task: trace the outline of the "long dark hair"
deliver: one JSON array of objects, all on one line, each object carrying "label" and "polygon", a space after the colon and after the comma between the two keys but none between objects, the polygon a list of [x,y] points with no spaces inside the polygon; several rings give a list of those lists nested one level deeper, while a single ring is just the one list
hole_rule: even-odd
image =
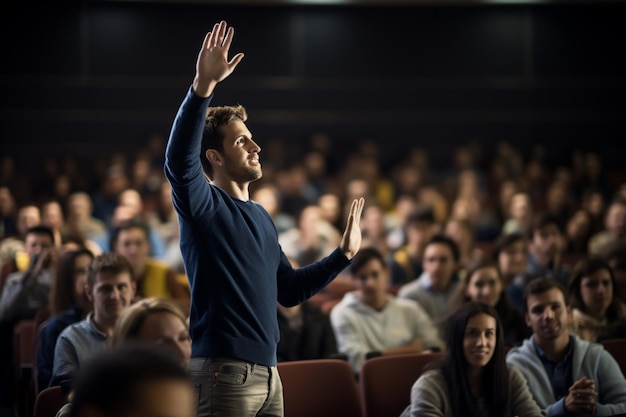
[{"label": "long dark hair", "polygon": [[447,335],[447,349],[443,359],[438,363],[448,386],[453,417],[481,416],[477,400],[472,392],[469,381],[467,361],[465,357],[463,345],[467,323],[471,317],[483,313],[495,318],[496,322],[496,343],[492,358],[483,368],[481,379],[481,392],[487,404],[489,415],[496,416],[510,417],[509,375],[505,359],[504,343],[502,325],[498,315],[494,308],[486,304],[474,301],[469,301],[461,306],[448,320]]},{"label": "long dark hair", "polygon": [[77,257],[84,255],[88,256],[93,260],[94,256],[92,252],[84,248],[68,251],[62,254],[57,263],[56,277],[52,284],[50,294],[50,306],[51,314],[55,315],[69,308],[73,305],[77,305],[84,307],[90,304],[84,295],[84,300],[76,299],[75,292],[75,279],[77,272],[75,268],[75,261]]},{"label": "long dark hair", "polygon": [[612,288],[612,300],[606,312],[606,318],[610,321],[618,320],[623,318],[623,309],[622,304],[618,297],[613,269],[607,261],[599,257],[590,257],[579,261],[575,266],[570,277],[568,285],[570,307],[586,312],[587,308],[583,301],[581,293],[581,285],[583,278],[588,277],[600,270],[605,270],[609,272]]}]

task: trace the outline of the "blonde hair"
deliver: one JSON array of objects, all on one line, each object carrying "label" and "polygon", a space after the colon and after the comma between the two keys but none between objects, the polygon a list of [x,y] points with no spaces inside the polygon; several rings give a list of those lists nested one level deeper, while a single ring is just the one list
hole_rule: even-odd
[{"label": "blonde hair", "polygon": [[152,297],[140,300],[126,308],[117,321],[112,334],[109,340],[109,345],[112,347],[120,346],[129,341],[136,340],[143,324],[148,316],[155,313],[170,313],[178,317],[184,324],[187,330],[189,330],[187,318],[180,307],[176,303],[169,299]]}]

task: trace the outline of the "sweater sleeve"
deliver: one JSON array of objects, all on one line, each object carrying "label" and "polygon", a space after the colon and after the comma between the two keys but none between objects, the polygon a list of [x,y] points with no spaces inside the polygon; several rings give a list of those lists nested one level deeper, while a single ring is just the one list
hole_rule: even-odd
[{"label": "sweater sleeve", "polygon": [[352,367],[355,374],[359,374],[366,355],[370,349],[365,343],[361,336],[361,333],[353,321],[350,317],[353,313],[352,309],[339,305],[331,310],[330,317],[336,339],[339,352],[343,354],[347,355],[349,363]]},{"label": "sweater sleeve", "polygon": [[445,382],[439,371],[430,371],[420,376],[411,389],[411,394],[410,417],[444,417],[452,414],[447,411],[449,404],[447,389]]},{"label": "sweater sleeve", "polygon": [[509,364],[508,368],[510,384],[511,400],[512,415],[520,417],[532,417],[543,416],[545,415],[539,407],[532,396],[528,387],[527,382],[520,372]]},{"label": "sweater sleeve", "polygon": [[626,380],[620,369],[619,365],[611,355],[606,350],[601,350],[598,365],[597,375],[598,393],[599,397],[596,406],[596,416],[609,416],[622,413],[626,413]]},{"label": "sweater sleeve", "polygon": [[192,218],[199,213],[203,212],[209,202],[208,182],[204,175],[200,158],[202,135],[206,118],[206,112],[213,96],[202,98],[196,95],[191,87],[179,108],[173,124],[166,148],[164,171],[165,175],[172,187],[172,197],[174,206],[178,214],[183,217]]}]

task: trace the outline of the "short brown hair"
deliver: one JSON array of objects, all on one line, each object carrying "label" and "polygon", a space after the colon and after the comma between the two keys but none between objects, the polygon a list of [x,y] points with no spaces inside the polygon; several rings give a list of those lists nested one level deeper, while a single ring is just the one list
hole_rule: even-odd
[{"label": "short brown hair", "polygon": [[240,121],[245,122],[247,119],[247,113],[244,107],[240,105],[232,106],[209,107],[206,114],[205,124],[202,137],[200,157],[204,173],[209,179],[213,179],[213,169],[205,154],[208,149],[213,149],[221,153],[224,151],[223,143],[224,137],[219,128],[224,125],[229,124],[235,121]]},{"label": "short brown hair", "polygon": [[131,282],[135,282],[135,278],[133,272],[132,267],[129,262],[124,256],[114,252],[106,252],[95,257],[90,264],[88,268],[87,279],[87,285],[91,288],[93,288],[96,282],[99,273],[104,272],[118,274],[126,272],[130,275]]}]

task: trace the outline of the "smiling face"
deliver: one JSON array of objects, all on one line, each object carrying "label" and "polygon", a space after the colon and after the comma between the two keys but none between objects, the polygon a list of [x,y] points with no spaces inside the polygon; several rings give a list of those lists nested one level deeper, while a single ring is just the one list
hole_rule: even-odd
[{"label": "smiling face", "polygon": [[129,272],[113,273],[112,272],[100,271],[92,288],[87,285],[87,295],[93,305],[94,313],[94,320],[100,323],[114,323],[123,311],[132,301],[135,295],[136,285],[132,280]]},{"label": "smiling face", "polygon": [[242,183],[254,181],[260,179],[262,175],[261,165],[259,155],[261,149],[252,139],[252,135],[243,121],[234,121],[218,127],[224,138],[223,143],[223,155],[220,155],[218,151],[211,149],[207,150],[207,156],[212,163],[216,176],[221,171],[224,176],[238,183]]},{"label": "smiling face", "polygon": [[469,318],[466,325],[463,341],[463,349],[465,358],[469,368],[481,368],[487,365],[493,356],[496,345],[496,338],[497,324],[495,318],[485,313],[479,313]]},{"label": "smiling face", "polygon": [[532,328],[535,340],[541,345],[544,342],[548,342],[563,338],[568,338],[568,313],[563,294],[558,288],[551,288],[543,292],[536,294],[529,294],[527,301],[527,312],[525,315],[527,325]]}]

